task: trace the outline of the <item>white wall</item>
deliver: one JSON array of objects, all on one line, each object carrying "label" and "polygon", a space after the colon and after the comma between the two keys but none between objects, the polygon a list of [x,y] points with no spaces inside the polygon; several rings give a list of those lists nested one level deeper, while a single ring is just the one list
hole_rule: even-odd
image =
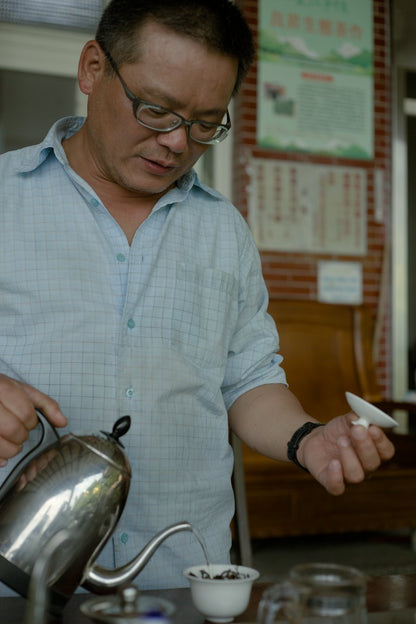
[{"label": "white wall", "polygon": [[39,27],[0,22],[0,152],[36,142],[42,138],[49,127],[57,118],[70,114],[82,114],[85,110],[86,100],[79,91],[76,79],[79,55],[85,42],[94,36],[90,33],[76,32],[48,27]]}]

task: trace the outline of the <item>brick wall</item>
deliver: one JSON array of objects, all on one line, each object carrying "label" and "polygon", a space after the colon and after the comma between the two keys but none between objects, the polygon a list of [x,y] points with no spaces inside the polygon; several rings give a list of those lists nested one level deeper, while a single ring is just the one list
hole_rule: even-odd
[{"label": "brick wall", "polygon": [[[385,394],[389,395],[391,391],[390,363],[391,359],[390,336],[391,329],[389,243],[391,236],[390,220],[391,164],[390,48],[390,19],[389,0],[373,0],[374,30],[374,161],[357,161],[307,155],[296,155],[259,148],[256,143],[256,105],[257,69],[255,63],[250,72],[235,103],[234,120],[234,154],[233,193],[234,203],[247,216],[247,193],[249,182],[246,165],[250,158],[280,159],[301,162],[358,167],[367,170],[367,254],[361,257],[285,252],[263,252],[262,259],[264,274],[271,296],[282,298],[313,300],[317,298],[317,267],[320,260],[351,260],[363,262],[363,302],[372,308],[375,324],[375,340],[374,349],[377,365],[378,381]],[[380,222],[375,221],[375,173],[381,169],[383,182],[384,219]],[[258,26],[257,16],[258,0],[240,0],[240,5],[256,37]]]}]

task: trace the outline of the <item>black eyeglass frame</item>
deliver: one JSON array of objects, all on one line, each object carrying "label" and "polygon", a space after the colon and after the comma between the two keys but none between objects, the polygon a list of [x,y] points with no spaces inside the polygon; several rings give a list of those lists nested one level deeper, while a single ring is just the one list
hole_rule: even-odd
[{"label": "black eyeglass frame", "polygon": [[[231,119],[227,108],[225,125],[201,120],[188,120],[179,114],[171,110],[135,96],[128,87],[119,72],[116,64],[109,51],[103,50],[104,53],[111,67],[120,81],[126,96],[132,103],[133,113],[136,120],[139,124],[146,128],[159,133],[168,133],[184,125],[187,129],[189,137],[196,142],[205,145],[217,144],[223,141],[227,136],[231,127]],[[156,128],[143,122],[138,117],[137,113],[139,106],[147,106],[167,114],[172,115],[178,119],[178,123],[166,129]],[[218,129],[219,135],[209,140],[200,140],[193,137],[191,133],[191,129],[194,124],[200,124]]]}]

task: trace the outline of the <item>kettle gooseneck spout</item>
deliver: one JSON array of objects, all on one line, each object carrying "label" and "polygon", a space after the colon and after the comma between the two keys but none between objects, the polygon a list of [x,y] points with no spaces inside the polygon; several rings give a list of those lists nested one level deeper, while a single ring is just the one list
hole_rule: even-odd
[{"label": "kettle gooseneck spout", "polygon": [[110,591],[121,585],[131,582],[141,571],[158,548],[162,542],[175,533],[182,531],[189,531],[194,532],[193,524],[184,521],[172,525],[161,531],[152,538],[150,542],[142,549],[135,558],[128,563],[114,570],[97,565],[93,565],[87,572],[82,583],[83,587],[96,593],[105,593]]}]

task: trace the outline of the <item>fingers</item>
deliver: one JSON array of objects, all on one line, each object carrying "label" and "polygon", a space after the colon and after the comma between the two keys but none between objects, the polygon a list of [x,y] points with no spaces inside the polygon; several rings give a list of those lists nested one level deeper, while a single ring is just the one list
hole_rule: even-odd
[{"label": "fingers", "polygon": [[354,426],[351,435],[352,441],[365,471],[373,471],[377,469],[383,461],[386,461],[392,458],[394,454],[394,447],[392,443],[381,429],[373,424],[367,429],[360,426]]},{"label": "fingers", "polygon": [[361,426],[354,426],[350,428],[349,436],[343,435],[338,438],[337,443],[345,481],[349,483],[359,483],[365,478],[366,474],[377,470],[382,462],[392,458],[394,451],[394,447],[381,429],[375,426],[371,426],[367,429]]},{"label": "fingers", "polygon": [[3,375],[0,375],[0,407],[1,429],[1,435],[6,437],[10,442],[21,443],[28,439],[23,430],[29,431],[35,427],[37,423],[37,418],[34,405],[27,396],[24,390],[24,385]]},{"label": "fingers", "polygon": [[24,385],[25,392],[35,406],[48,420],[51,424],[57,427],[61,427],[66,426],[68,422],[66,417],[61,411],[58,403],[54,399],[47,395],[28,385]]},{"label": "fingers", "polygon": [[67,420],[60,410],[59,406],[55,400],[34,388],[25,384],[0,374],[0,466],[4,466],[10,458],[14,457],[22,448],[23,443],[28,439],[30,431],[36,427],[38,421],[36,410],[40,410],[46,417],[52,425],[59,427],[67,425]]},{"label": "fingers", "polygon": [[344,493],[345,489],[344,477],[342,468],[340,460],[331,460],[328,466],[327,480],[325,486],[328,492],[333,495],[340,495]]},{"label": "fingers", "polygon": [[[35,409],[30,404],[16,384],[6,384],[2,383],[0,391],[0,451],[1,465],[5,465],[7,459],[15,456],[22,448],[23,443],[28,439],[30,430],[36,426],[37,420]],[[16,398],[12,399],[15,392]]]},{"label": "fingers", "polygon": [[358,483],[364,479],[365,475],[364,469],[350,438],[346,436],[341,436],[337,441],[338,451],[339,449],[339,455],[343,470],[344,480],[349,483]]},{"label": "fingers", "polygon": [[390,460],[394,456],[395,450],[393,443],[389,439],[383,432],[379,427],[373,426],[369,426],[369,433],[374,443],[378,453],[382,461],[386,461]]}]

